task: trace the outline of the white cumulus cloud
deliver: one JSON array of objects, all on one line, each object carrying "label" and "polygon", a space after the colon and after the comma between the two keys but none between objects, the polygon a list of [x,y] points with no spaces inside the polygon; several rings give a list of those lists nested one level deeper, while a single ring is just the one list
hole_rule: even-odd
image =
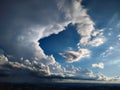
[{"label": "white cumulus cloud", "polygon": [[104,68],[104,64],[105,63],[102,62],[98,63],[92,64],[92,67],[97,68],[105,69]]},{"label": "white cumulus cloud", "polygon": [[[81,37],[79,44],[80,43],[79,45],[85,45],[98,46],[104,43],[104,39],[103,35],[101,35],[100,36],[102,30],[98,30],[96,31],[94,25],[94,23],[90,17],[87,13],[87,9],[83,8],[83,6],[81,4],[82,0],[71,0],[72,4],[71,2],[70,4],[68,0],[62,0],[58,5],[61,11],[62,10],[65,14],[67,19],[68,18],[70,19],[73,24],[77,24],[77,30]],[[97,35],[96,36],[92,41],[90,40],[93,33],[94,31],[94,36],[96,34],[95,33],[98,34],[100,35]]]}]

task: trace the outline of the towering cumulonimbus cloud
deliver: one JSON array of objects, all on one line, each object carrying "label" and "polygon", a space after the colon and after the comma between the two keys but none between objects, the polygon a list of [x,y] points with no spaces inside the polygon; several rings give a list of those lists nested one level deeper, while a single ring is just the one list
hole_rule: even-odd
[{"label": "towering cumulonimbus cloud", "polygon": [[[87,14],[87,10],[81,5],[82,0],[62,0],[58,1],[52,0],[47,0],[47,2],[44,0],[37,0],[35,1],[31,0],[27,2],[26,2],[22,0],[20,3],[15,0],[12,1],[2,2],[3,6],[2,7],[6,12],[1,11],[2,14],[4,18],[0,18],[3,24],[0,25],[1,28],[0,33],[0,46],[1,48],[4,52],[4,54],[12,55],[14,59],[12,63],[10,60],[9,64],[14,66],[14,61],[16,62],[24,64],[24,69],[28,65],[30,69],[34,70],[34,69],[40,72],[48,72],[49,76],[51,74],[67,74],[68,71],[65,71],[65,68],[60,65],[60,63],[56,62],[55,58],[51,55],[52,56],[45,55],[44,50],[40,47],[40,43],[38,41],[43,38],[46,37],[50,36],[52,34],[57,34],[62,31],[63,31],[65,26],[66,26],[70,23],[78,25],[77,26],[77,31],[80,35],[81,36],[80,40],[78,44],[78,48],[79,50],[75,52],[75,51],[65,53],[61,53],[62,56],[67,58],[68,62],[73,62],[81,60],[82,58],[90,56],[90,52],[86,47],[85,49],[81,48],[81,45],[84,46],[88,45],[93,46],[97,46],[101,45],[104,41],[104,37],[102,33],[102,31],[95,31],[94,24],[94,22],[89,18],[91,17]],[[91,41],[91,36],[95,37]],[[24,58],[21,61],[20,58]],[[75,75],[77,74],[75,73],[71,73]],[[6,58],[4,57],[2,56],[2,58]],[[89,74],[87,74],[88,76],[89,78]],[[97,45],[94,44],[98,43],[97,44]],[[10,59],[10,57],[7,58]]]},{"label": "towering cumulonimbus cloud", "polygon": [[[47,2],[43,0],[41,1],[37,0],[35,1],[31,0],[27,2],[22,1],[20,2],[13,0],[14,1],[9,2],[11,1],[4,2],[6,1],[2,1],[2,8],[1,12],[3,16],[0,17],[3,24],[0,25],[1,28],[0,33],[0,46],[2,53],[6,55],[8,59],[13,61],[14,62],[18,62],[24,63],[24,59],[26,64],[29,62],[33,63],[33,67],[37,65],[38,66],[42,66],[40,67],[38,68],[41,68],[46,72],[46,69],[49,73],[49,64],[52,67],[56,68],[59,64],[56,67],[55,63],[57,63],[54,58],[53,56],[48,56],[44,54],[44,50],[39,46],[39,40],[50,35],[54,33],[57,34],[62,31],[63,31],[65,26],[66,26],[71,22],[63,17],[62,18],[62,14],[58,8],[55,1],[54,0],[50,1],[47,1]],[[20,60],[20,58],[23,58],[23,61]],[[41,67],[43,66],[46,68],[43,68]],[[13,57],[8,57],[8,56],[12,56]],[[1,18],[1,17],[5,17],[3,18]],[[27,58],[27,62],[26,60]]]},{"label": "towering cumulonimbus cloud", "polygon": [[[2,2],[4,10],[1,12],[4,18],[1,18],[2,21],[0,33],[0,41],[1,41],[0,45],[1,47],[6,53],[11,54],[16,57],[18,56],[20,59],[20,57],[31,58],[30,56],[34,57],[35,56],[41,57],[41,58],[45,57],[44,52],[39,46],[39,44],[38,40],[42,38],[46,37],[54,33],[56,34],[63,30],[64,30],[64,26],[67,26],[70,22],[63,17],[61,17],[62,15],[57,6],[54,0],[50,1],[47,1],[47,2],[43,0],[42,1],[36,0],[35,2],[32,0],[31,0],[27,2],[22,2],[21,0],[20,4],[18,1],[13,0],[13,1],[10,2],[10,1],[5,2],[5,1]],[[3,11],[6,11],[6,13],[4,12]],[[9,5],[6,4],[9,3]],[[5,7],[6,6],[8,7]]]}]

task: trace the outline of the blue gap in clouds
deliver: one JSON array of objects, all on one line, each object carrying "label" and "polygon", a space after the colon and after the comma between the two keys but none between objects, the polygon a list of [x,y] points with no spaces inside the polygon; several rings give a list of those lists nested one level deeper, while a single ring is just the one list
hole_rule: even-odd
[{"label": "blue gap in clouds", "polygon": [[58,54],[64,52],[68,50],[68,47],[72,47],[74,49],[72,50],[77,50],[77,43],[78,43],[80,39],[80,35],[77,33],[76,26],[74,26],[71,24],[70,24],[64,29],[66,30],[64,30],[58,34],[53,34],[48,37],[42,38],[44,39],[39,40],[40,46],[44,51],[44,52],[46,55],[50,55],[52,54],[58,62],[65,62],[65,59]]}]

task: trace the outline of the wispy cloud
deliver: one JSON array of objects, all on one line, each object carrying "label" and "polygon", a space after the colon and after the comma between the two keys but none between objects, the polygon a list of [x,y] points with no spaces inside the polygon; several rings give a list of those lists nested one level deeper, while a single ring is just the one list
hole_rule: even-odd
[{"label": "wispy cloud", "polygon": [[107,47],[109,48],[100,55],[103,57],[107,57],[107,56],[112,54],[112,52],[114,49],[114,47],[113,46],[109,46],[111,47]]},{"label": "wispy cloud", "polygon": [[119,65],[120,61],[119,59],[117,60],[111,60],[106,63],[109,65]]}]

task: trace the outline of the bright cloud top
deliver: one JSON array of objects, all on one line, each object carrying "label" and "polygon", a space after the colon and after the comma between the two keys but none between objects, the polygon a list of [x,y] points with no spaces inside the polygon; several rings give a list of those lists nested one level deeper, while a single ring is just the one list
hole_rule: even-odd
[{"label": "bright cloud top", "polygon": [[104,69],[104,63],[103,62],[99,62],[101,63],[92,64],[92,67],[97,68]]}]

